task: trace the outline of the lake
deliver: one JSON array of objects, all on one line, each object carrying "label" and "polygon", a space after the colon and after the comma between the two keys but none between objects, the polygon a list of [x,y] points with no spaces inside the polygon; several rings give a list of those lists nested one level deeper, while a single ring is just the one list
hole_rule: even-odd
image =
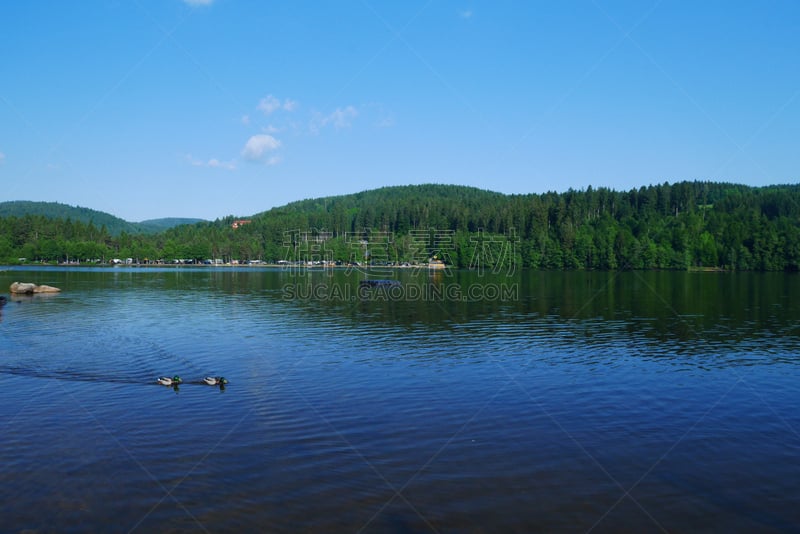
[{"label": "lake", "polygon": [[[800,522],[800,275],[777,273],[605,272],[467,272],[308,270],[256,268],[7,268],[0,272],[0,292],[16,280],[61,287],[61,294],[14,297],[0,310],[0,531],[25,531],[512,532],[798,531]],[[364,278],[397,278],[401,286],[359,287]],[[156,384],[157,376],[178,374],[184,381],[177,389]],[[224,376],[230,381],[224,389],[201,383],[204,376]]]}]

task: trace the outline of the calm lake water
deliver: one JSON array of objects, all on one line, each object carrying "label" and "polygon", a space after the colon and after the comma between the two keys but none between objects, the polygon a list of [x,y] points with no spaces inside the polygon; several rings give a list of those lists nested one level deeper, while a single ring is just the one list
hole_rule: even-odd
[{"label": "calm lake water", "polygon": [[[0,312],[0,531],[27,531],[512,532],[798,531],[800,518],[800,276],[787,274],[650,272],[477,274],[396,272],[369,276],[398,278],[403,285],[359,290],[360,273],[241,268],[164,268],[40,269],[8,268],[0,273],[0,292],[16,281],[59,286],[62,294],[13,298]],[[156,376],[179,374],[185,381],[178,389],[156,385]],[[228,377],[225,390],[200,383],[207,375]]]}]

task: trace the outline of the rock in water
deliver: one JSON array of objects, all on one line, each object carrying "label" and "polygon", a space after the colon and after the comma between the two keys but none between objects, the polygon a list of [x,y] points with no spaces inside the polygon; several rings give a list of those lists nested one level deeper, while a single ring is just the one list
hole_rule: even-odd
[{"label": "rock in water", "polygon": [[47,293],[60,292],[60,289],[51,286],[43,285],[38,285],[31,283],[27,283],[13,282],[10,287],[10,292],[18,294]]},{"label": "rock in water", "polygon": [[23,294],[32,293],[36,287],[36,284],[15,282],[10,285],[10,292],[13,293]]},{"label": "rock in water", "polygon": [[52,286],[44,285],[39,285],[34,288],[33,292],[36,293],[52,293],[59,292],[62,291],[58,288]]}]

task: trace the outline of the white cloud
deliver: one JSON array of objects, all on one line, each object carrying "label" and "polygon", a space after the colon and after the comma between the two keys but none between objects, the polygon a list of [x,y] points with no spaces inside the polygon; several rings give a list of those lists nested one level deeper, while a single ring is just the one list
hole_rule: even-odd
[{"label": "white cloud", "polygon": [[6,155],[2,152],[0,152],[0,163],[1,165],[4,161],[6,157]]},{"label": "white cloud", "polygon": [[468,19],[472,17],[474,15],[473,14],[472,10],[464,10],[459,12],[459,16],[464,19]]},{"label": "white cloud", "polygon": [[296,109],[298,105],[297,101],[287,98],[282,102],[277,98],[271,94],[269,94],[262,98],[257,106],[258,110],[262,111],[265,115],[269,115],[274,112],[281,109],[291,112]]},{"label": "white cloud", "polygon": [[276,150],[281,146],[281,142],[272,136],[265,134],[258,134],[249,138],[241,152],[243,157],[251,161],[264,162],[270,165],[277,163],[280,160],[274,159],[278,156],[267,157],[270,152]]},{"label": "white cloud", "polygon": [[317,133],[326,126],[331,125],[338,130],[339,129],[350,127],[353,121],[359,114],[358,110],[353,106],[350,105],[343,108],[338,108],[328,115],[316,114],[312,119],[310,128],[313,133]]},{"label": "white cloud", "polygon": [[289,99],[285,99],[283,105],[283,109],[290,112],[295,110],[296,109],[298,105],[297,101],[296,101]]},{"label": "white cloud", "polygon": [[352,119],[353,119],[358,115],[358,111],[352,106],[348,106],[344,108],[338,108],[328,117],[328,121],[332,123],[337,129],[351,126]]},{"label": "white cloud", "polygon": [[347,128],[350,124],[351,119],[355,119],[358,115],[358,111],[352,106],[347,106],[345,109],[337,108],[327,119],[337,128]]},{"label": "white cloud", "polygon": [[241,117],[241,123],[244,125],[249,125],[250,123],[250,119],[249,115],[246,114]]},{"label": "white cloud", "polygon": [[271,94],[262,98],[259,102],[257,109],[261,111],[266,115],[268,115],[280,108],[280,101]]},{"label": "white cloud", "polygon": [[227,162],[221,161],[215,158],[211,158],[205,165],[212,168],[221,168],[229,170],[236,170],[235,162],[231,161]]},{"label": "white cloud", "polygon": [[206,161],[193,158],[191,154],[186,154],[185,159],[193,166],[200,167],[217,168],[229,170],[236,170],[236,164],[235,160],[227,161],[222,161],[216,158],[212,158]]},{"label": "white cloud", "polygon": [[208,6],[212,4],[214,0],[183,0],[184,3],[188,5],[193,7],[202,6]]}]

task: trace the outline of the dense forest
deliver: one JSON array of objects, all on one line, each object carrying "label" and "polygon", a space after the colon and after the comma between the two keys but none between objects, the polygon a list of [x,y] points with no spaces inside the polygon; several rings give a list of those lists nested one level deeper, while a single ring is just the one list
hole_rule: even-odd
[{"label": "dense forest", "polygon": [[13,201],[0,202],[0,218],[13,216],[20,217],[27,215],[40,215],[52,219],[68,219],[92,224],[99,227],[105,226],[106,230],[112,235],[118,235],[123,232],[132,233],[156,233],[181,224],[191,224],[202,221],[199,219],[175,218],[156,219],[139,222],[129,222],[107,213],[83,207],[74,207],[66,204],[53,202]]},{"label": "dense forest", "polygon": [[506,195],[463,186],[427,185],[388,187],[347,195],[299,201],[243,219],[231,216],[214,221],[173,227],[154,234],[122,232],[115,234],[95,223],[32,214],[0,217],[0,261],[87,262],[126,258],[139,262],[219,259],[224,262],[316,260],[383,263],[424,262],[434,255],[457,267],[476,267],[478,258],[494,267],[518,266],[536,269],[666,269],[715,268],[737,270],[800,270],[800,185],[756,187],[714,182],[680,182],[620,191],[603,188],[540,194]]}]

